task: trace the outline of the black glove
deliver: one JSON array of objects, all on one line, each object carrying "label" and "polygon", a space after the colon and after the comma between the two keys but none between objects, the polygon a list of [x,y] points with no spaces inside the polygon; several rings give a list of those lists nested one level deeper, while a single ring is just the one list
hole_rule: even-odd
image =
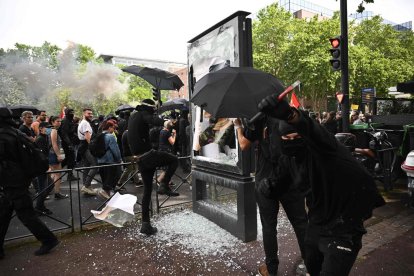
[{"label": "black glove", "polygon": [[272,117],[283,120],[288,120],[293,114],[293,110],[285,100],[278,100],[278,96],[277,94],[275,95],[270,95],[264,98],[258,105],[258,109],[262,112],[271,117]]},{"label": "black glove", "polygon": [[264,179],[263,179],[257,183],[257,190],[266,197],[269,198],[271,198],[273,193],[273,184],[271,179],[267,178],[266,178]]}]

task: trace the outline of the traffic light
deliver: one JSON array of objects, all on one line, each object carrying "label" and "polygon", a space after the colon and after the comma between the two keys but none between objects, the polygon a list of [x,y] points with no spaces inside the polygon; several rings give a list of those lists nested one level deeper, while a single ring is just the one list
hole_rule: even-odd
[{"label": "traffic light", "polygon": [[332,58],[331,60],[330,58],[330,62],[333,69],[335,71],[341,70],[341,38],[338,36],[339,37],[331,38],[329,40],[332,47],[330,50],[330,51]]},{"label": "traffic light", "polygon": [[160,90],[156,89],[157,88],[152,88],[153,100],[155,101],[159,101],[160,99]]}]

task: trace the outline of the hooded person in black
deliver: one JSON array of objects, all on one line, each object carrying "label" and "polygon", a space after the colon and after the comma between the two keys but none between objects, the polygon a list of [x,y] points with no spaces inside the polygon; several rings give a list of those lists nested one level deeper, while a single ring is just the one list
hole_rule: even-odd
[{"label": "hooded person in black", "polygon": [[[74,169],[76,161],[75,158],[75,152],[74,148],[76,144],[79,144],[79,140],[77,136],[77,127],[74,121],[74,110],[68,107],[65,111],[65,118],[62,119],[61,125],[58,130],[58,133],[62,141],[62,147],[65,154],[65,158],[62,164],[62,168],[66,165],[68,169]],[[68,174],[68,181],[75,181],[79,179],[74,176],[72,170]]]},{"label": "hooded person in black", "polygon": [[142,219],[143,223],[140,232],[149,235],[156,234],[157,229],[150,224],[149,210],[149,206],[151,198],[152,187],[152,183],[155,171],[159,167],[165,166],[167,169],[164,177],[160,184],[158,191],[159,194],[165,194],[168,196],[178,196],[179,193],[172,191],[168,185],[178,165],[178,158],[175,156],[166,152],[160,152],[152,149],[149,135],[149,131],[152,126],[163,126],[164,121],[154,114],[156,106],[154,101],[150,99],[144,99],[141,104],[136,107],[136,112],[132,113],[128,123],[128,140],[131,152],[137,158],[139,168],[144,186],[144,191],[142,203]]},{"label": "hooded person in black", "polygon": [[20,158],[18,144],[16,136],[9,133],[17,133],[16,124],[12,118],[12,111],[4,107],[0,107],[0,198],[0,259],[4,258],[3,244],[12,216],[14,210],[18,218],[32,233],[43,245],[34,254],[39,255],[47,254],[52,249],[60,243],[56,237],[38,217],[34,210],[31,196],[28,189],[31,181],[30,177],[26,176],[25,170],[22,166]]},{"label": "hooded person in black", "polygon": [[[247,149],[251,143],[257,141],[256,169],[255,178],[255,195],[259,210],[262,227],[263,237],[263,245],[266,257],[265,264],[259,265],[259,273],[262,275],[277,275],[279,261],[278,256],[277,227],[279,209],[281,204],[288,218],[294,229],[300,249],[302,258],[305,258],[305,250],[304,241],[307,224],[307,216],[305,208],[305,191],[300,190],[298,185],[290,185],[293,181],[290,172],[292,163],[287,156],[284,156],[281,151],[279,126],[280,121],[273,118],[265,118],[254,125],[254,131],[247,128],[243,129],[238,119],[234,123],[237,133],[239,143],[242,150]],[[269,184],[273,181],[273,185]]]},{"label": "hooded person in black", "polygon": [[287,155],[293,156],[305,164],[311,191],[311,199],[309,203],[309,223],[305,240],[306,248],[305,264],[310,275],[348,275],[361,247],[362,235],[366,232],[363,226],[363,221],[371,216],[373,209],[385,203],[379,193],[371,176],[351,155],[345,147],[336,141],[335,137],[324,128],[310,118],[303,112],[290,107],[285,100],[277,101],[278,95],[273,95],[265,98],[260,102],[258,108],[267,115],[288,122],[296,132],[288,133],[282,137],[282,152]]}]

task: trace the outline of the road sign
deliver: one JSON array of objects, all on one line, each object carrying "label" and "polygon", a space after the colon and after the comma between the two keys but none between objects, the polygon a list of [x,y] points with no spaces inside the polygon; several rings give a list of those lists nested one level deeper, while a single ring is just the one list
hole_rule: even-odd
[{"label": "road sign", "polygon": [[363,88],[361,92],[361,102],[364,103],[373,103],[374,99],[376,96],[376,92],[375,88]]}]

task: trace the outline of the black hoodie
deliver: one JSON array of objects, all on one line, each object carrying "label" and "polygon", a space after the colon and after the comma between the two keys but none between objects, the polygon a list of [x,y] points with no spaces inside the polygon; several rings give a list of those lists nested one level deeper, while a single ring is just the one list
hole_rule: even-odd
[{"label": "black hoodie", "polygon": [[357,223],[370,217],[373,209],[382,205],[385,203],[378,191],[374,180],[367,170],[360,164],[355,159],[346,148],[337,141],[334,136],[323,127],[300,111],[300,118],[298,123],[292,124],[305,141],[308,154],[306,154],[306,163],[308,168],[309,180],[312,192],[312,201],[310,205],[309,216],[310,222],[321,225],[330,225],[334,226],[338,221],[353,222]]},{"label": "black hoodie", "polygon": [[152,126],[163,126],[164,121],[160,118],[154,115],[153,107],[142,106],[137,107],[137,111],[132,113],[129,119],[128,124],[128,140],[131,152],[134,155],[140,155],[152,149],[152,148],[149,136],[149,131]]}]

